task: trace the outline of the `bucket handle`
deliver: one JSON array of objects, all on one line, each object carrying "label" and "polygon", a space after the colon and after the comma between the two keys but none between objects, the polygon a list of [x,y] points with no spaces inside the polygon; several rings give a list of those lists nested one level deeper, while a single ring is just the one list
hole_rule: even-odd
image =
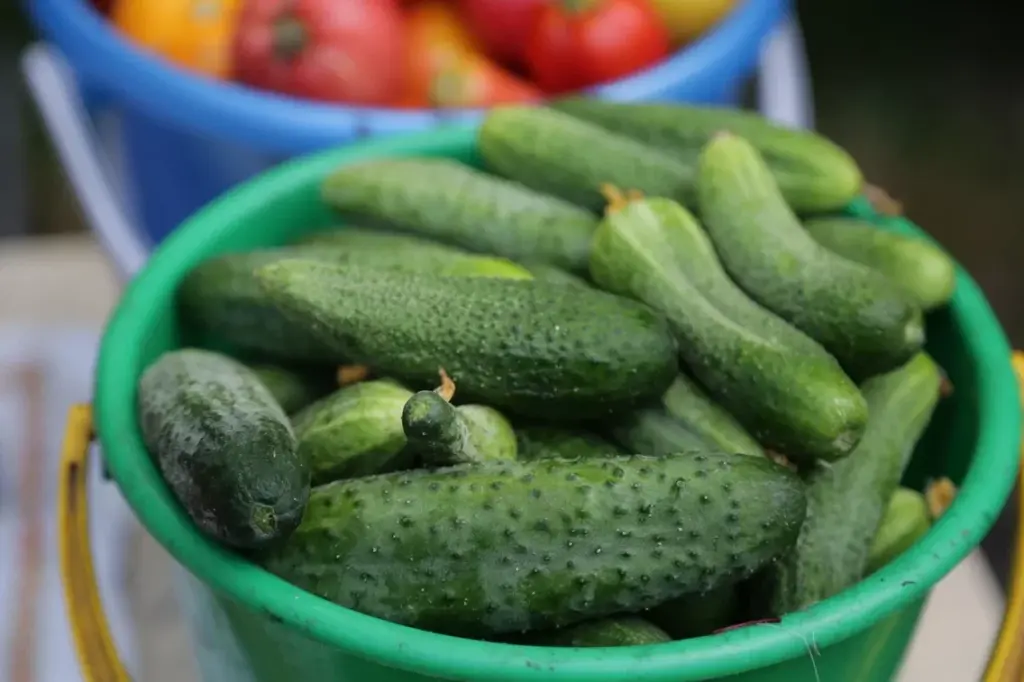
[{"label": "bucket handle", "polygon": [[[91,405],[77,404],[69,409],[61,457],[59,500],[59,525],[60,567],[72,633],[85,682],[132,682],[118,656],[102,606],[95,579],[89,539],[87,477],[90,446],[94,438]],[[1024,678],[1024,649],[1020,646],[1024,638],[1024,500],[1018,506],[1017,533],[1010,590],[1001,629],[981,682],[1016,682]],[[1015,351],[1012,359],[1019,385],[1024,386],[1024,351]],[[1024,465],[1017,478],[1024,488]],[[1024,444],[1021,445],[1021,457],[1024,464]]]}]

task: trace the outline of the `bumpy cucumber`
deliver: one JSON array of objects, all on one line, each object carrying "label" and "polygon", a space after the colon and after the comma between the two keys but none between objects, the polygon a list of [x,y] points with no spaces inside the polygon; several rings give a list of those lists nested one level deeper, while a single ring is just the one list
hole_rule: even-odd
[{"label": "bumpy cucumber", "polygon": [[314,489],[303,522],[286,546],[264,556],[266,568],[297,586],[343,606],[395,622],[432,631],[481,637],[565,626],[613,614],[636,612],[688,593],[710,590],[749,574],[790,550],[805,516],[804,483],[793,473],[767,459],[708,454],[659,458],[635,456],[574,460],[555,459],[530,462],[487,462],[437,470],[423,470],[341,481]]},{"label": "bumpy cucumber", "polygon": [[433,467],[487,461],[516,460],[517,450],[516,437],[511,425],[499,411],[485,405],[467,405],[456,407],[439,390],[418,392],[407,401],[402,412],[402,426],[411,450],[422,464]]},{"label": "bumpy cucumber", "polygon": [[724,452],[764,456],[764,449],[729,412],[713,401],[695,381],[684,373],[680,373],[662,398],[665,411],[689,430],[697,435],[711,446]]},{"label": "bumpy cucumber", "polygon": [[408,462],[403,453],[406,443],[401,420],[403,407],[413,392],[391,380],[383,379],[357,383],[342,388],[299,412],[293,419],[300,454],[310,464],[314,483],[319,484],[341,478],[362,476],[400,468]]},{"label": "bumpy cucumber", "polygon": [[740,609],[739,594],[735,585],[730,584],[721,586],[705,594],[690,594],[667,602],[653,609],[646,614],[649,619],[675,640],[708,635],[719,629],[735,623]]},{"label": "bumpy cucumber", "polygon": [[759,114],[731,108],[672,104],[652,104],[619,103],[593,98],[574,97],[552,103],[554,108],[604,128],[611,132],[628,136],[659,150],[671,152],[677,158],[695,162],[701,148],[718,131],[731,131],[750,141],[766,159],[788,203],[798,212],[823,212],[843,208],[861,192],[864,178],[855,160],[843,149],[824,137],[811,131],[787,128],[775,124]]},{"label": "bumpy cucumber", "polygon": [[183,349],[166,353],[144,371],[139,381],[137,403],[138,417],[144,443],[172,492],[200,530],[217,541],[234,548],[253,549],[267,546],[286,538],[300,522],[310,490],[310,469],[299,455],[295,437],[287,417],[268,390],[251,370],[225,355],[198,349]]},{"label": "bumpy cucumber", "polygon": [[466,401],[483,403],[527,417],[595,419],[661,394],[677,371],[676,346],[663,319],[645,306],[601,291],[533,281],[492,278],[441,277],[327,265],[309,261],[276,262],[256,273],[270,299],[298,325],[316,330],[341,356],[373,367],[378,373],[422,385],[434,384],[439,366],[446,369]]},{"label": "bumpy cucumber", "polygon": [[906,362],[922,347],[925,335],[921,311],[899,288],[876,271],[831,252],[809,235],[787,204],[762,157],[749,142],[731,133],[717,134],[701,153],[697,179],[700,215],[727,271],[749,295],[818,341],[838,359],[842,366],[859,378],[888,371]]},{"label": "bumpy cucumber", "polygon": [[534,192],[523,186],[484,173],[452,160],[442,159],[386,159],[339,168],[325,180],[322,190],[324,200],[343,215],[360,221],[382,224],[478,252],[514,259],[536,259],[573,270],[585,270],[590,237],[596,225],[594,217],[581,209],[561,200]]},{"label": "bumpy cucumber", "polygon": [[533,275],[529,270],[518,264],[506,259],[480,256],[475,258],[468,258],[449,265],[441,269],[439,274],[446,276],[485,277],[497,277],[511,279],[532,279]]},{"label": "bumpy cucumber", "polygon": [[663,456],[671,453],[714,449],[712,445],[682,423],[660,409],[644,408],[632,413],[611,427],[611,433],[615,440],[628,452],[654,456]]},{"label": "bumpy cucumber", "polygon": [[553,110],[541,108],[498,107],[487,114],[478,136],[479,151],[489,169],[538,191],[557,196],[583,207],[598,211],[604,204],[600,186],[605,183],[634,188],[652,195],[679,198],[692,196],[694,167],[635,141]]},{"label": "bumpy cucumber", "polygon": [[824,459],[832,462],[848,454],[861,436],[867,420],[867,407],[857,387],[822,347],[745,297],[721,272],[721,267],[706,235],[686,209],[669,200],[654,198],[629,202],[611,209],[596,233],[591,261],[592,278],[607,290],[633,297],[664,313],[679,341],[679,351],[688,370],[720,405],[735,417],[759,442],[796,460]]},{"label": "bumpy cucumber", "polygon": [[872,268],[900,287],[925,311],[947,304],[955,290],[956,266],[953,260],[938,247],[921,238],[885,231],[868,222],[849,218],[819,218],[805,222],[804,227],[818,243],[841,256]]},{"label": "bumpy cucumber", "polygon": [[538,634],[532,641],[534,645],[564,647],[604,647],[637,646],[661,643],[671,641],[670,636],[658,627],[646,620],[633,616],[617,616],[586,622],[566,628]]},{"label": "bumpy cucumber", "polygon": [[897,489],[890,499],[870,547],[866,564],[865,574],[870,574],[887,564],[905,551],[930,529],[931,519],[925,496],[917,491],[901,487]]},{"label": "bumpy cucumber", "polygon": [[598,457],[606,457],[614,455],[625,454],[616,446],[590,431],[539,425],[519,425],[515,429],[519,459],[524,461],[555,458],[572,459]]},{"label": "bumpy cucumber", "polygon": [[775,566],[777,583],[774,595],[774,610],[781,614],[804,608],[833,595],[860,580],[866,568],[871,545],[884,513],[919,438],[928,424],[938,400],[941,379],[938,367],[926,354],[920,353],[904,366],[892,372],[867,380],[862,388],[872,414],[866,433],[855,451],[846,459],[812,473],[808,485],[808,515],[794,551]]},{"label": "bumpy cucumber", "polygon": [[250,367],[281,407],[285,413],[291,415],[326,395],[337,387],[335,372],[329,367],[310,368],[263,364],[257,364]]}]

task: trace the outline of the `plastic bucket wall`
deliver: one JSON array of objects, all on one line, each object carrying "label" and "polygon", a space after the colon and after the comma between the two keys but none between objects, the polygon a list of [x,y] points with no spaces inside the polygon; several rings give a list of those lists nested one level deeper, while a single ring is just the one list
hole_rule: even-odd
[{"label": "plastic bucket wall", "polygon": [[[453,120],[475,120],[479,112],[409,112],[320,105],[199,78],[173,68],[131,46],[83,0],[34,0],[30,5],[36,25],[63,52],[75,70],[94,114],[105,113],[123,151],[128,190],[142,230],[152,242],[158,242],[188,215],[235,184],[292,155],[344,144],[369,136],[428,129]],[[754,73],[761,45],[783,18],[790,0],[741,0],[734,11],[705,37],[654,68],[595,90],[601,96],[622,100],[680,100],[733,104],[743,80]]]},{"label": "plastic bucket wall", "polygon": [[[144,449],[134,415],[135,385],[140,372],[162,352],[180,345],[187,338],[174,317],[173,294],[177,282],[197,261],[217,253],[285,243],[305,232],[335,224],[336,218],[318,201],[321,178],[341,164],[384,155],[441,155],[474,160],[474,129],[453,127],[425,134],[378,139],[288,163],[239,188],[190,219],[160,247],[124,295],[102,341],[95,400],[96,424],[109,469],[140,521],[183,567],[183,594],[205,680],[212,682],[285,682],[296,678],[327,682],[421,682],[430,678],[471,682],[619,682],[626,679],[659,682],[723,679],[751,682],[887,682],[893,679],[928,591],[982,540],[1005,502],[1015,479],[1020,415],[1017,389],[1006,339],[978,287],[961,270],[953,305],[929,319],[929,351],[941,363],[956,388],[953,396],[943,402],[917,452],[908,482],[919,487],[928,476],[948,475],[961,486],[958,497],[932,530],[904,555],[853,588],[778,623],[751,626],[710,637],[647,647],[575,650],[516,647],[446,637],[403,627],[340,608],[294,587],[204,540],[172,498]],[[892,230],[917,231],[908,222],[871,216],[865,204],[850,209]]]}]

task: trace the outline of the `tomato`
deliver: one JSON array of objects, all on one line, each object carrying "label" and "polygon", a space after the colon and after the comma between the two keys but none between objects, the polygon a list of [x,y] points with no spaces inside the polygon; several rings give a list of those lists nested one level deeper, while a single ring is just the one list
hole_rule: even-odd
[{"label": "tomato", "polygon": [[474,34],[479,37],[489,55],[496,59],[515,65],[521,65],[524,61],[525,46],[536,17],[542,8],[550,0],[460,0],[460,8]]},{"label": "tomato", "polygon": [[111,8],[111,23],[134,43],[158,54],[178,66],[200,73],[218,78],[229,78],[231,69],[231,46],[242,0],[208,0],[204,2],[193,0],[117,0]]},{"label": "tomato", "polygon": [[535,87],[492,62],[482,51],[474,35],[469,32],[454,6],[440,0],[426,0],[413,7],[408,16],[408,76],[405,89],[397,105],[404,108],[473,108],[504,104],[536,101],[542,95]]},{"label": "tomato", "polygon": [[689,42],[698,37],[724,17],[736,5],[736,0],[651,0],[655,9],[668,29],[675,45],[679,45]]},{"label": "tomato", "polygon": [[403,86],[406,59],[404,18],[395,0],[346,0],[340,3],[333,0],[248,0],[240,18],[234,49],[235,79],[250,85],[303,98],[361,105],[385,105],[400,95]]},{"label": "tomato", "polygon": [[535,82],[548,93],[561,93],[618,79],[662,60],[670,52],[670,39],[667,31],[648,0],[559,0],[542,9],[533,26],[526,50],[528,69]]}]

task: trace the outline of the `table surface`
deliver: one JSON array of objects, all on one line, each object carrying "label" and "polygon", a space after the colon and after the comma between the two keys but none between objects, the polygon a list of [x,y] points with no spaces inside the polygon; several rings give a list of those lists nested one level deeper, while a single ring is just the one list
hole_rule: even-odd
[{"label": "table surface", "polygon": [[[59,237],[0,241],[0,290],[8,293],[0,299],[0,327],[20,326],[82,327],[99,330],[117,298],[120,286],[97,245],[87,236]],[[899,682],[927,682],[938,679],[957,680],[978,680],[1000,624],[1004,598],[984,558],[976,551],[936,587],[926,609]],[[140,662],[139,679],[149,682],[188,682],[183,678],[182,661],[188,660],[187,638],[178,618],[169,575],[170,561],[163,549],[137,528],[130,548],[126,551],[127,587],[139,650],[132,658]]]}]

